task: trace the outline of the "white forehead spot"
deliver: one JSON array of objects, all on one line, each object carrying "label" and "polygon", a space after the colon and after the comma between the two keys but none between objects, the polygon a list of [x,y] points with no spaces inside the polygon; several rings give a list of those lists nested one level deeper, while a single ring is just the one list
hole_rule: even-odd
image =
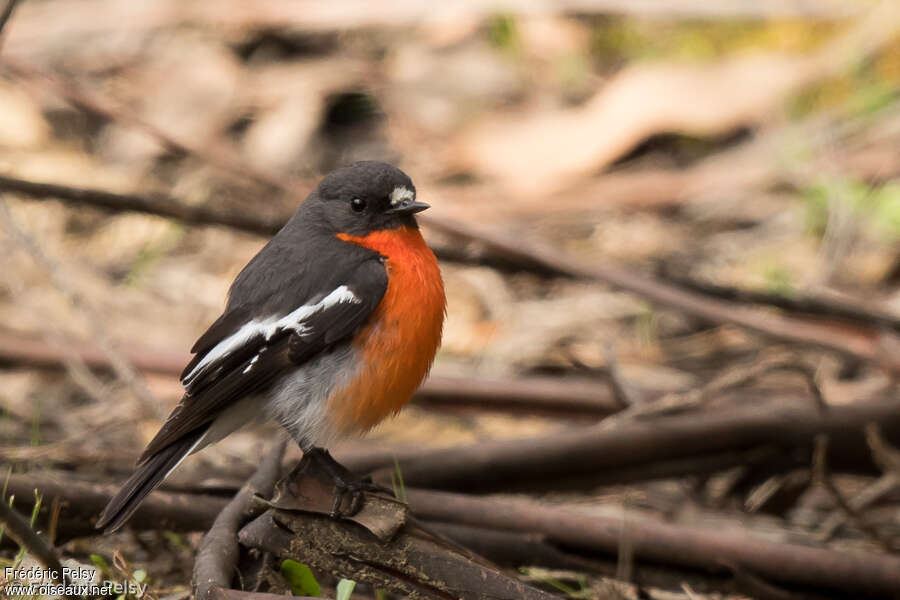
[{"label": "white forehead spot", "polygon": [[399,186],[394,188],[390,196],[391,205],[395,206],[406,200],[414,200],[415,196],[414,192],[404,186]]}]

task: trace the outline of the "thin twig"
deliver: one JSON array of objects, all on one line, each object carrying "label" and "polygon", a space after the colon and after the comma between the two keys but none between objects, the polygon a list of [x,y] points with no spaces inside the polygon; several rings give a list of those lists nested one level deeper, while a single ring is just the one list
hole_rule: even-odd
[{"label": "thin twig", "polygon": [[816,406],[820,412],[826,411],[828,406],[816,378],[815,372],[804,362],[793,354],[776,347],[772,349],[763,357],[746,364],[730,368],[701,387],[684,392],[668,394],[654,401],[630,407],[606,420],[607,427],[614,427],[625,419],[642,418],[684,411],[688,409],[695,409],[714,397],[752,382],[774,371],[787,371],[796,372],[803,376]]},{"label": "thin twig", "polygon": [[[675,415],[625,421],[615,428],[605,427],[603,423],[529,439],[489,441],[443,449],[430,449],[399,460],[405,482],[411,486],[488,491],[505,491],[527,487],[543,489],[573,480],[592,483],[634,480],[643,470],[672,466],[665,474],[671,477],[698,472],[697,459],[733,455],[733,460],[746,462],[740,451],[772,445],[782,448],[809,448],[818,433],[835,434],[833,461],[836,469],[870,472],[873,468],[860,432],[867,422],[879,421],[893,441],[900,431],[900,412],[893,397],[857,401],[850,404],[832,406],[824,414],[797,399],[782,396],[765,403],[726,407]],[[383,462],[369,464],[380,469],[372,476],[388,480],[394,461],[387,457]],[[801,458],[782,453],[787,467],[801,467]]]},{"label": "thin twig", "polygon": [[588,264],[550,246],[531,240],[527,241],[496,231],[488,231],[472,225],[424,213],[421,219],[423,223],[447,235],[465,240],[476,241],[498,256],[512,260],[531,269],[577,278],[602,282],[638,295],[663,306],[689,314],[713,323],[736,325],[769,338],[832,350],[844,355],[873,362],[893,373],[900,373],[900,354],[891,350],[894,344],[900,344],[900,336],[889,331],[883,331],[866,324],[842,324],[840,328],[826,322],[798,318],[791,315],[759,310],[671,285],[629,269],[610,264]]},{"label": "thin twig", "polygon": [[625,379],[618,364],[617,355],[614,342],[610,342],[605,349],[605,355],[610,385],[614,396],[621,405],[624,410],[639,404],[636,399],[628,383]]},{"label": "thin twig", "polygon": [[[864,510],[895,490],[900,488],[900,475],[890,472],[883,475],[878,479],[865,487],[854,497],[847,500],[847,504],[857,513]],[[817,530],[817,538],[823,542],[830,541],[848,519],[846,511],[838,509],[823,520]]]},{"label": "thin twig", "polygon": [[[900,588],[900,558],[872,552],[841,551],[773,541],[761,538],[749,531],[738,528],[704,527],[665,523],[657,519],[639,516],[632,510],[627,526],[636,561],[710,569],[729,563],[779,584],[813,586],[846,593],[855,598],[868,594],[877,597],[888,597]],[[588,552],[615,553],[619,547],[625,524],[620,517],[586,512],[575,506],[556,506],[546,503],[409,489],[409,503],[415,515],[426,519],[510,531],[538,533],[549,542]]]},{"label": "thin twig", "polygon": [[[585,377],[518,376],[514,377],[451,377],[433,373],[416,393],[415,401],[429,407],[457,409],[465,407],[483,409],[538,412],[553,414],[582,415],[594,418],[616,412],[618,406],[605,382]],[[0,329],[0,363],[22,365],[38,368],[56,368],[64,366],[68,350],[89,368],[96,370],[110,370],[109,358],[92,344],[67,344],[61,347],[29,335]],[[179,375],[191,357],[187,352],[130,344],[121,346],[120,350],[130,363],[142,372],[174,376]]]},{"label": "thin twig", "polygon": [[54,581],[62,584],[66,583],[61,563],[54,549],[40,536],[35,532],[24,518],[10,506],[5,499],[0,498],[0,520],[4,525],[4,531],[22,548],[26,550],[46,567]]},{"label": "thin twig", "polygon": [[787,296],[758,290],[744,289],[716,284],[670,273],[665,271],[656,274],[663,280],[686,289],[701,292],[706,295],[746,304],[761,304],[789,311],[795,314],[843,319],[851,322],[864,323],[900,331],[900,318],[876,306],[867,306],[863,298],[846,299],[835,295],[809,294],[794,296]]},{"label": "thin twig", "polygon": [[[60,512],[57,519],[56,538],[60,544],[76,537],[98,535],[92,523],[118,489],[117,485],[96,484],[48,477],[44,475],[10,474],[7,484],[7,494],[17,496],[17,502],[23,510],[33,507],[32,494],[36,489],[45,501],[41,508],[40,519],[52,520],[51,508],[55,499],[59,498]],[[211,526],[216,516],[227,503],[226,499],[208,494],[193,494],[157,491],[149,496],[141,505],[129,523],[129,527],[135,531],[164,529],[179,532],[205,530]]]},{"label": "thin twig", "polygon": [[868,423],[865,430],[866,434],[866,440],[874,460],[881,470],[885,473],[893,473],[900,478],[900,451],[892,446],[884,437],[881,432],[881,428],[877,422]]},{"label": "thin twig", "polygon": [[31,181],[0,174],[0,189],[36,198],[54,198],[81,205],[87,205],[114,211],[130,211],[155,215],[178,220],[185,223],[199,225],[220,225],[263,236],[270,236],[277,232],[290,215],[281,215],[276,218],[268,219],[254,211],[245,213],[229,212],[205,206],[192,205],[182,200],[161,194],[137,194],[115,193],[103,190]]},{"label": "thin twig", "polygon": [[838,488],[828,473],[826,458],[829,440],[828,436],[824,434],[816,435],[813,458],[813,467],[814,477],[832,497],[840,509],[858,528],[887,551],[893,551],[893,543],[879,528],[868,523],[855,507],[850,504]]}]

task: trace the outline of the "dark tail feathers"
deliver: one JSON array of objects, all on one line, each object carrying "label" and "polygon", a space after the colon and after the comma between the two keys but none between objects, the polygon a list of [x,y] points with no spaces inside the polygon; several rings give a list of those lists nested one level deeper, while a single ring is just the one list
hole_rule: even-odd
[{"label": "dark tail feathers", "polygon": [[162,483],[168,474],[192,449],[209,427],[204,426],[184,436],[177,441],[162,449],[138,466],[136,470],[107,505],[96,523],[97,529],[103,529],[105,533],[111,533],[117,530],[132,516],[146,496]]}]

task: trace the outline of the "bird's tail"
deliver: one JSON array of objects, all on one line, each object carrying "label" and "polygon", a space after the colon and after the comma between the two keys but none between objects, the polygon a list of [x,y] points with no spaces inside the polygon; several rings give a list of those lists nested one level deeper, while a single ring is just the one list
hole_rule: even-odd
[{"label": "bird's tail", "polygon": [[97,529],[103,529],[105,533],[111,533],[117,530],[132,516],[146,496],[162,483],[172,470],[197,447],[209,427],[203,426],[185,435],[180,439],[165,447],[141,463],[103,510],[96,524]]}]

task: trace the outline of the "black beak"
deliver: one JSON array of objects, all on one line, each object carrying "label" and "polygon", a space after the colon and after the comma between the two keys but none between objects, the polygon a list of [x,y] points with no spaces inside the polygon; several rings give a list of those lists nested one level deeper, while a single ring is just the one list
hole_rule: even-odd
[{"label": "black beak", "polygon": [[385,212],[388,214],[412,214],[420,212],[430,208],[430,205],[426,203],[410,200],[405,200]]}]

